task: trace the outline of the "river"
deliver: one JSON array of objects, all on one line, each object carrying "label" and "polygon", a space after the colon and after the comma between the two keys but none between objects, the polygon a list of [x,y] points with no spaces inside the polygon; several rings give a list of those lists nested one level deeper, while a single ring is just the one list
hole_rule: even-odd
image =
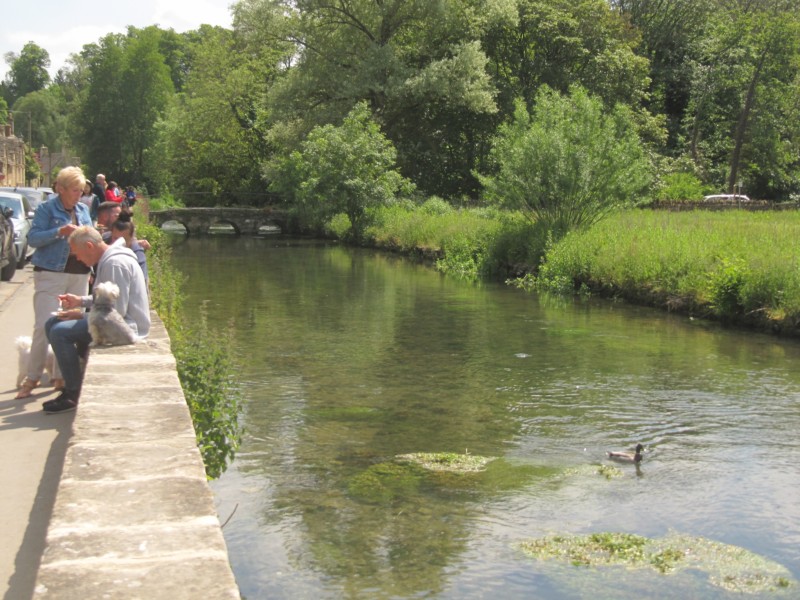
[{"label": "river", "polygon": [[[657,538],[681,534],[742,548],[786,569],[775,592],[758,592],[747,597],[798,597],[800,564],[800,343],[609,301],[545,298],[498,284],[466,284],[396,256],[326,243],[279,237],[250,238],[214,237],[179,240],[174,247],[175,264],[186,277],[186,311],[207,318],[212,333],[232,331],[233,353],[244,398],[244,440],[235,461],[213,487],[233,568],[244,598],[270,598],[741,598],[706,572],[685,568],[666,575],[653,569],[587,568],[551,560],[535,561],[520,550],[520,542],[545,536],[622,532]],[[414,452],[449,452],[496,458],[482,474],[425,476],[396,469],[395,456]],[[639,441],[647,448],[640,468],[625,464],[603,477],[607,450],[631,450]]]}]

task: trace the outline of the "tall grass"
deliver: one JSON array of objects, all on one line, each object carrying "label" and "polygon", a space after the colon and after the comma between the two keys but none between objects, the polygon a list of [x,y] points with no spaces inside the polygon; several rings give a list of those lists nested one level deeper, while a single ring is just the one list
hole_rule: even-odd
[{"label": "tall grass", "polygon": [[565,284],[676,309],[688,310],[725,320],[756,323],[782,330],[794,329],[800,321],[800,264],[797,259],[800,248],[800,212],[697,211],[679,212],[636,210],[618,213],[585,231],[572,232],[548,250],[538,278],[540,285],[546,288],[563,288]]}]

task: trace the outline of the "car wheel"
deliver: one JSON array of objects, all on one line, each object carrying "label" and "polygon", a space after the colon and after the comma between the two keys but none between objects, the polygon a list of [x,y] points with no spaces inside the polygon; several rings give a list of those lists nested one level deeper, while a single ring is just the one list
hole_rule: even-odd
[{"label": "car wheel", "polygon": [[22,250],[20,254],[20,258],[16,266],[17,269],[23,269],[25,266],[27,262],[27,249],[28,251],[27,244],[26,246],[22,248]]},{"label": "car wheel", "polygon": [[14,258],[7,265],[0,270],[0,280],[5,281],[10,281],[15,273],[17,265]]}]

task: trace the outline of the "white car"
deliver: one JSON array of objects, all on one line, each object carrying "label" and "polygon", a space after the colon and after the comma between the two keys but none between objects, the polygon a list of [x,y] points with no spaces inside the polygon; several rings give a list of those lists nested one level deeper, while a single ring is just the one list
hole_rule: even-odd
[{"label": "white car", "polygon": [[706,202],[719,202],[723,203],[728,202],[750,202],[750,198],[748,196],[741,194],[719,194],[715,195],[711,195],[705,196],[703,200]]},{"label": "white car", "polygon": [[12,213],[10,219],[13,224],[14,245],[16,258],[16,268],[20,269],[25,266],[28,256],[34,251],[28,248],[28,233],[31,227],[32,220],[34,213],[26,197],[18,193],[0,191],[0,208],[6,209],[10,209]]}]

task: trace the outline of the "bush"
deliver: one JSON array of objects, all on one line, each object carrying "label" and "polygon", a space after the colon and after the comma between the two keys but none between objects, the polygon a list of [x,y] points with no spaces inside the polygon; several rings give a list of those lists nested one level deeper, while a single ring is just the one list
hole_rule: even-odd
[{"label": "bush", "polygon": [[621,105],[606,113],[601,102],[579,87],[572,88],[569,96],[563,96],[545,86],[536,98],[534,114],[530,116],[522,101],[518,101],[512,122],[501,126],[491,155],[498,168],[497,176],[480,176],[487,199],[509,209],[521,211],[559,236],[572,229],[591,225],[618,207],[632,205],[651,181],[651,167],[635,130],[634,121],[628,109]]}]

